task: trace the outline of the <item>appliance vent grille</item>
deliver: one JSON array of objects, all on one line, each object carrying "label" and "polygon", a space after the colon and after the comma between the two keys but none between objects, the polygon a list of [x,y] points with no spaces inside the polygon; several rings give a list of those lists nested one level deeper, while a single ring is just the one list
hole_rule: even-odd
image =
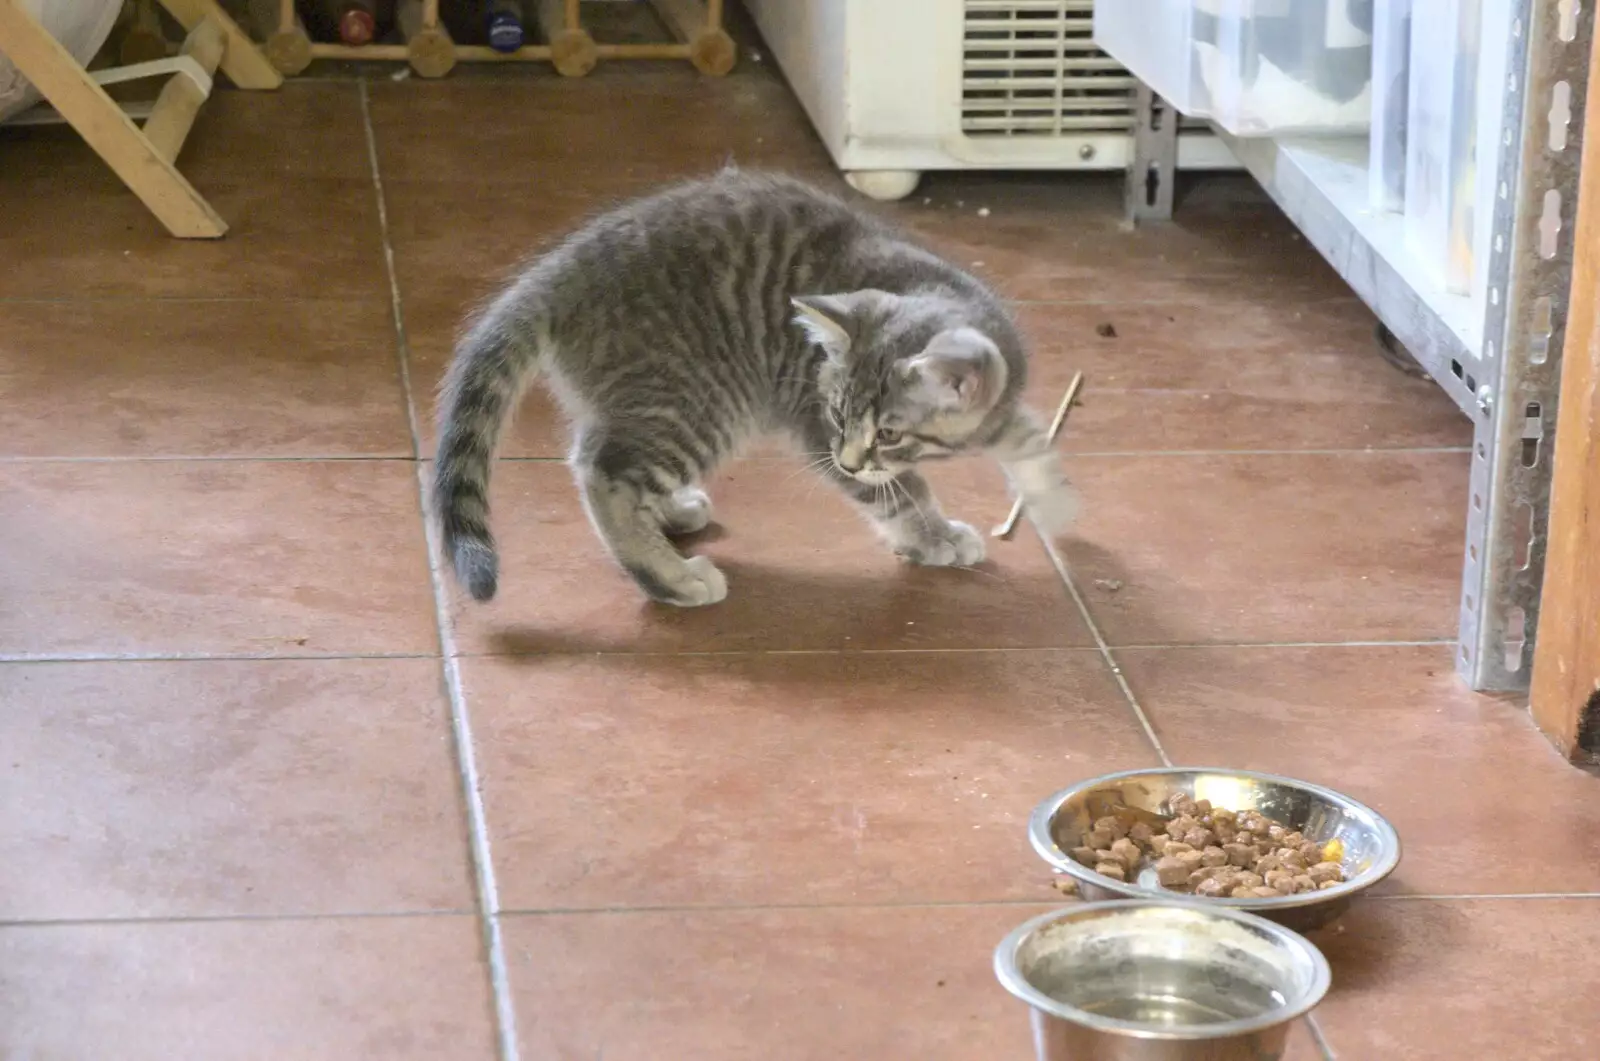
[{"label": "appliance vent grille", "polygon": [[1129,133],[1132,129],[1136,78],[1092,43],[1093,0],[964,0],[961,127],[971,137],[1055,137]]}]

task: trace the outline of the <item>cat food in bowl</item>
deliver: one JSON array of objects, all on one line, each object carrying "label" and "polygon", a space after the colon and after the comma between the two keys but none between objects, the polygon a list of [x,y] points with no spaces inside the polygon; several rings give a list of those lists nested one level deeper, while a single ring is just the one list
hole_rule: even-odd
[{"label": "cat food in bowl", "polygon": [[1169,768],[1123,772],[1092,779],[1052,796],[1036,809],[1029,827],[1033,846],[1054,868],[1075,880],[1085,899],[1187,897],[1247,910],[1297,929],[1310,930],[1329,923],[1343,913],[1353,898],[1391,873],[1401,855],[1398,836],[1386,820],[1365,805],[1322,786],[1273,775],[1216,769]]}]

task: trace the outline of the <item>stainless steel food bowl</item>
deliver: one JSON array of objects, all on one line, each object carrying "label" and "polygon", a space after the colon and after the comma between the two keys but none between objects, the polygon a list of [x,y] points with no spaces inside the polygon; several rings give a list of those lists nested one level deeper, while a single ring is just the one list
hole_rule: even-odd
[{"label": "stainless steel food bowl", "polygon": [[1003,987],[1031,1006],[1037,1061],[1277,1061],[1284,1052],[1291,1022],[1318,1005],[1330,985],[1329,965],[1317,949],[1300,935],[1256,916],[1191,899],[1120,901],[1086,904],[1038,917],[1013,930],[995,951],[995,972]]},{"label": "stainless steel food bowl", "polygon": [[1076,846],[1096,815],[1094,809],[1111,802],[1162,814],[1169,798],[1179,792],[1234,811],[1256,810],[1320,843],[1339,838],[1345,847],[1343,864],[1348,880],[1332,889],[1276,898],[1210,898],[1193,900],[1211,906],[1246,910],[1303,932],[1326,925],[1344,912],[1355,897],[1388,876],[1400,861],[1400,841],[1394,828],[1372,809],[1342,794],[1314,784],[1274,775],[1212,768],[1167,768],[1119,772],[1091,779],[1051,796],[1034,810],[1029,827],[1032,846],[1053,867],[1075,879],[1085,899],[1142,898],[1187,898],[1184,894],[1159,887],[1153,868],[1147,865],[1133,881],[1124,882],[1105,877],[1071,859],[1067,852]]}]

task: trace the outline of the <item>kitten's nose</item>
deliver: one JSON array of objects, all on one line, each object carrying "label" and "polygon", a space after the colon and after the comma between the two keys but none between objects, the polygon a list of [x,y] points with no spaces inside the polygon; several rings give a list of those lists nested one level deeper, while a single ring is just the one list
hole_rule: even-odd
[{"label": "kitten's nose", "polygon": [[864,468],[866,461],[866,454],[860,447],[848,444],[841,447],[835,456],[835,461],[843,471],[853,475],[859,472]]}]

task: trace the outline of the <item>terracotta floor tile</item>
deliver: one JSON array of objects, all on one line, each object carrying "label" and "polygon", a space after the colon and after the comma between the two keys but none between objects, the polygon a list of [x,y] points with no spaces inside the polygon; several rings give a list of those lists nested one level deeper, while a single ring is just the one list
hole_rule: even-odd
[{"label": "terracotta floor tile", "polygon": [[338,461],[334,462],[148,462],[0,464],[0,486],[8,502],[0,531],[0,651],[8,655],[144,654],[313,655],[437,652],[437,636],[411,462]]},{"label": "terracotta floor tile", "polygon": [[232,922],[140,923],[0,928],[0,1057],[45,1059],[114,1058],[122,1061],[258,1061],[272,1057],[311,1061],[381,1058],[397,1061],[491,1061],[496,1056],[487,976],[481,957],[478,921],[470,916]]},{"label": "terracotta floor tile", "polygon": [[1423,640],[1455,636],[1469,454],[1437,453],[1150,456],[1126,458],[1083,458],[1070,462],[1070,472],[1084,495],[1083,517],[1063,552],[1102,629],[1113,644]]},{"label": "terracotta floor tile", "polygon": [[[1428,894],[1600,891],[1600,836],[1595,832],[1593,808],[1600,800],[1600,781],[1565,764],[1536,729],[1522,706],[1469,692],[1453,671],[1451,645],[1406,647],[1124,650],[1117,657],[1173,760],[1282,773],[1326,784],[1374,806],[1394,823],[1404,846],[1403,862],[1385,890]],[[1519,831],[1514,845],[1506,846],[1507,821],[1539,821],[1539,828]]]},{"label": "terracotta floor tile", "polygon": [[912,197],[882,209],[953,261],[973,269],[1009,299],[1107,303],[1151,301],[1205,302],[1221,292],[1300,301],[1313,297],[1348,296],[1349,288],[1244,177],[1222,175],[1199,178],[1218,187],[1219,208],[1196,210],[1181,205],[1173,223],[1126,230],[1122,224],[1121,175],[1073,173],[998,174],[943,173],[930,175]]},{"label": "terracotta floor tile", "polygon": [[844,1058],[914,1058],[931,1061],[1029,1057],[1028,1010],[998,987],[991,970],[992,950],[1014,925],[1047,908],[1015,905],[997,907],[678,912],[507,918],[505,924],[508,964],[524,1058],[540,1061],[652,1061],[656,1059],[826,1061]]},{"label": "terracotta floor tile", "polygon": [[473,909],[463,812],[437,660],[215,661],[0,665],[0,747],[11,762],[0,776],[0,798],[12,823],[0,836],[0,921]]},{"label": "terracotta floor tile", "polygon": [[[661,1057],[724,1061],[757,1057],[785,1061],[833,1061],[840,1058],[916,1058],[931,1061],[1032,1057],[1028,1010],[995,983],[991,966],[992,950],[1012,927],[1049,907],[1001,906],[600,914],[506,918],[507,957],[523,1057],[547,1061],[652,1061]],[[1284,1061],[1321,1061],[1303,1028],[1294,1029]]]},{"label": "terracotta floor tile", "polygon": [[475,724],[502,902],[515,909],[1051,899],[1051,873],[1025,843],[1027,814],[1047,795],[1096,772],[1155,764],[1155,756],[1098,653],[1091,651],[471,658],[463,661],[464,685]]},{"label": "terracotta floor tile", "polygon": [[197,187],[231,229],[222,240],[174,240],[132,194],[116,183],[77,187],[69,181],[43,190],[9,178],[0,166],[0,299],[171,298],[270,298],[387,299],[390,295],[372,180],[296,177],[291,193],[281,183],[245,178],[197,182]]},{"label": "terracotta floor tile", "polygon": [[[1470,446],[1473,426],[1434,383],[1404,376],[1381,359],[1373,337],[1374,317],[1354,298],[1307,301],[1264,299],[1242,290],[1224,290],[1208,301],[1111,305],[1073,304],[1020,304],[1015,310],[1033,351],[1030,392],[1040,409],[1053,411],[1075,371],[1085,372],[1085,390],[1065,432],[1063,448],[1074,452]],[[1115,334],[1108,337],[1096,332],[1108,324]]]},{"label": "terracotta floor tile", "polygon": [[[370,183],[371,165],[361,109],[359,84],[354,81],[289,81],[273,92],[238,91],[220,79],[184,144],[179,168],[201,193],[214,182],[260,181],[266,178],[297,182],[305,178],[336,178]],[[65,126],[0,128],[0,151],[8,160],[2,184],[30,182],[43,186],[58,185],[69,176],[75,187],[106,191],[124,188],[113,173],[74,131]],[[151,99],[161,83],[148,81]]]},{"label": "terracotta floor tile", "polygon": [[0,303],[0,369],[6,401],[0,407],[0,456],[222,456],[411,455],[411,445],[397,363],[389,302],[367,301],[188,302],[142,301]]},{"label": "terracotta floor tile", "polygon": [[[582,80],[551,76],[513,81],[444,81],[428,84],[371,84],[371,108],[384,180],[458,180],[463,159],[472,159],[476,178],[536,199],[549,189],[636,190],[657,182],[712,172],[730,161],[748,168],[770,168],[826,174],[832,170],[825,150],[810,130],[800,106],[780,79],[756,67],[719,80],[700,77],[685,64],[666,69],[648,83],[615,78],[603,69]],[[517,121],[463,121],[467,114],[516,114]]]},{"label": "terracotta floor tile", "polygon": [[[587,523],[566,466],[552,462],[500,462],[495,472],[493,522],[501,553],[500,595],[487,606],[456,593],[452,610],[460,651],[471,653],[1030,647],[1068,647],[1091,642],[1038,540],[1025,531],[1013,543],[991,543],[989,562],[972,570],[914,568],[897,560],[849,505],[795,461],[762,460],[733,464],[710,484],[718,525],[689,550],[714,557],[726,572],[730,598],[709,608],[681,609],[649,603],[612,563]],[[975,461],[948,461],[932,479],[947,513],[985,530],[1003,517],[1010,506],[998,468]]]},{"label": "terracotta floor tile", "polygon": [[1318,933],[1317,941],[1333,968],[1333,991],[1316,1014],[1334,1052],[1339,1059],[1404,1059],[1408,1061],[1459,1061],[1464,1058],[1515,1058],[1519,1061],[1561,1061],[1590,1054],[1600,1030],[1600,1020],[1589,1001],[1600,995],[1600,964],[1593,959],[1600,942],[1600,924],[1594,899],[1447,902],[1377,901],[1356,906],[1344,919],[1344,933]]}]

